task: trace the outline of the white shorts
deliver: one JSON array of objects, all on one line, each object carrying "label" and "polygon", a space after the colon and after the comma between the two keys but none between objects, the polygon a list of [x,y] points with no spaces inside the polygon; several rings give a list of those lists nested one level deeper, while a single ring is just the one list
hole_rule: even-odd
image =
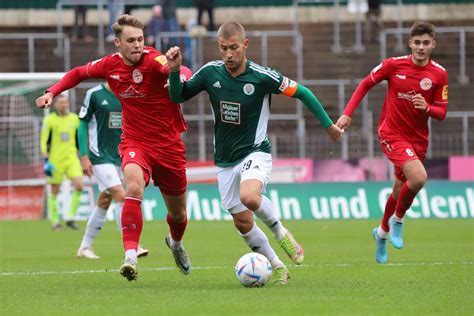
[{"label": "white shorts", "polygon": [[112,164],[98,164],[92,166],[93,173],[98,184],[99,190],[101,192],[103,192],[110,188],[118,185],[122,185],[123,179],[123,174],[119,166]]},{"label": "white shorts", "polygon": [[249,155],[238,164],[234,166],[225,168],[218,168],[217,178],[219,190],[223,207],[230,213],[233,214],[247,210],[247,207],[243,205],[240,199],[240,183],[246,180],[253,179],[259,180],[263,185],[262,193],[264,192],[270,176],[272,168],[272,158],[271,154],[260,152],[254,152]]}]

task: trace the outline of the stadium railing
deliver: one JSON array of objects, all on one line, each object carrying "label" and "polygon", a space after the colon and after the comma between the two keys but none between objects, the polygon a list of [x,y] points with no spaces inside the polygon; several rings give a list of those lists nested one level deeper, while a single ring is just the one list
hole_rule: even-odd
[{"label": "stadium railing", "polygon": [[35,41],[41,39],[52,40],[56,40],[61,43],[62,47],[64,47],[64,53],[62,54],[64,61],[64,72],[70,69],[71,62],[70,61],[70,41],[68,35],[61,32],[62,33],[0,33],[0,41],[5,40],[27,40],[28,44],[28,72],[35,72]]}]

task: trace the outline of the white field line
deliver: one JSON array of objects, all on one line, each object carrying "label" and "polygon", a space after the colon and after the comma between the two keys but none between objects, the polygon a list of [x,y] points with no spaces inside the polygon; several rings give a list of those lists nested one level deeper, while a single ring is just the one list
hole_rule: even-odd
[{"label": "white field line", "polygon": [[[104,269],[100,270],[87,270],[65,271],[42,271],[20,272],[22,271],[14,272],[1,272],[0,276],[21,276],[44,275],[57,275],[64,274],[68,275],[79,274],[96,273],[119,272],[119,269]],[[382,265],[376,265],[383,267],[392,267],[415,266],[438,266],[461,265],[474,265],[474,261],[450,261],[446,262],[421,262],[389,263]],[[333,264],[319,264],[315,265],[311,264],[307,265],[288,265],[289,267],[294,268],[340,268],[361,266],[365,264],[335,263]],[[228,269],[233,269],[232,266],[197,266],[192,268],[192,270],[205,270]],[[141,268],[140,271],[167,271],[176,270],[176,267],[161,267],[157,268]]]}]

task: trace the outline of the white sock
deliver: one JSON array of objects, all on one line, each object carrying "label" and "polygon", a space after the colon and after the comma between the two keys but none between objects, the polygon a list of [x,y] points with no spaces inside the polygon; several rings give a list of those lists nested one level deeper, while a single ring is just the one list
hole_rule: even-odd
[{"label": "white sock", "polygon": [[136,263],[137,261],[137,251],[134,249],[130,249],[125,252],[125,260],[127,260],[127,258],[131,259],[132,261]]},{"label": "white sock", "polygon": [[172,238],[171,234],[169,234],[170,246],[171,248],[175,249],[175,250],[180,248],[182,245],[182,241],[176,241]]},{"label": "white sock", "polygon": [[377,235],[378,233],[379,238],[383,239],[387,239],[388,233],[389,232],[385,232],[381,227],[380,225],[377,230]]},{"label": "white sock", "polygon": [[272,260],[270,262],[273,269],[277,269],[283,267],[284,267],[284,263],[280,260],[278,256],[274,256],[276,257]]},{"label": "white sock", "polygon": [[82,240],[80,248],[86,248],[91,247],[93,242],[95,238],[102,228],[106,220],[106,214],[107,210],[105,210],[96,206],[93,211],[90,217],[89,217],[85,232]]},{"label": "white sock", "polygon": [[270,245],[267,237],[262,230],[258,227],[255,222],[253,227],[250,231],[245,234],[240,234],[252,251],[259,253],[265,256],[271,263],[275,257],[278,258],[275,252]]},{"label": "white sock", "polygon": [[283,226],[280,221],[277,217],[274,210],[273,203],[266,196],[262,196],[262,201],[259,209],[254,212],[256,216],[262,220],[265,224],[272,232],[274,236],[277,241],[281,240],[285,235],[287,231]]},{"label": "white sock", "polygon": [[403,218],[400,218],[398,217],[394,214],[392,217],[394,221],[395,222],[399,223],[403,223]]},{"label": "white sock", "polygon": [[122,215],[123,203],[114,203],[113,210],[114,208],[114,213],[116,222],[120,233],[122,234],[122,226],[121,219]]}]

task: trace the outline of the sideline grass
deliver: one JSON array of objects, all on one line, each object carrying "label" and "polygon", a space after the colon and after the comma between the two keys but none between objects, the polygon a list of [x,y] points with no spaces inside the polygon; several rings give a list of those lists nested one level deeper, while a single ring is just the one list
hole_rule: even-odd
[{"label": "sideline grass", "polygon": [[[471,315],[474,309],[474,220],[408,220],[405,229],[405,250],[395,250],[389,244],[389,264],[382,266],[374,262],[374,243],[370,236],[370,231],[377,221],[295,221],[285,223],[305,247],[306,257],[302,267],[290,266],[291,278],[287,287],[269,286],[259,289],[248,289],[241,286],[235,277],[233,267],[238,258],[249,251],[230,222],[190,222],[185,238],[185,245],[190,255],[194,269],[188,277],[179,273],[163,240],[168,226],[163,222],[145,222],[142,238],[142,244],[150,249],[150,256],[139,261],[139,277],[137,282],[128,282],[117,273],[123,258],[120,238],[114,223],[108,223],[96,240],[95,249],[101,260],[76,259],[75,255],[85,224],[81,223],[81,231],[51,232],[48,222],[0,222],[0,314],[7,315],[245,315],[252,313],[257,315],[378,314],[389,315],[428,314]],[[287,263],[291,263],[279,248],[276,253]],[[49,272],[52,274],[29,274],[35,272]],[[271,239],[276,250],[277,244]]]}]

